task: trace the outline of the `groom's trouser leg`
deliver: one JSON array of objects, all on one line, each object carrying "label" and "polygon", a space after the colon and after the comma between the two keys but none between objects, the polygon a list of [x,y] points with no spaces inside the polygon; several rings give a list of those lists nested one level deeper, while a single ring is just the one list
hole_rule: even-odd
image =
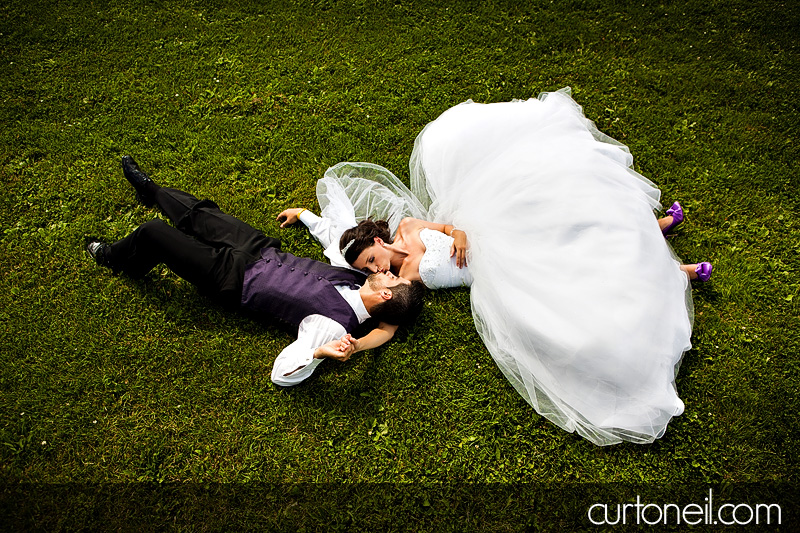
[{"label": "groom's trouser leg", "polygon": [[199,200],[191,194],[175,189],[162,187],[154,194],[156,203],[177,228],[187,234],[193,236],[212,247],[231,247],[252,255],[258,257],[261,250],[266,247],[280,247],[280,240],[268,237],[248,224],[220,210],[216,204],[209,200]]},{"label": "groom's trouser leg", "polygon": [[235,306],[240,303],[244,271],[247,265],[258,257],[230,247],[214,247],[199,241],[161,220],[152,220],[142,225],[126,237],[112,244],[108,257],[113,267],[135,278],[142,277],[159,263],[164,263],[177,275],[195,285],[200,292],[218,300],[225,305]]},{"label": "groom's trouser leg", "polygon": [[221,211],[215,203],[208,200],[199,200],[192,195],[175,189],[161,187],[154,192],[156,203],[176,227],[159,220],[154,220],[142,225],[127,237],[112,244],[108,257],[112,267],[136,278],[143,276],[159,263],[164,263],[179,276],[196,285],[201,292],[230,305],[236,305],[240,303],[244,273],[246,266],[260,257],[260,251],[266,247],[280,247],[280,241],[267,236],[244,222]]}]

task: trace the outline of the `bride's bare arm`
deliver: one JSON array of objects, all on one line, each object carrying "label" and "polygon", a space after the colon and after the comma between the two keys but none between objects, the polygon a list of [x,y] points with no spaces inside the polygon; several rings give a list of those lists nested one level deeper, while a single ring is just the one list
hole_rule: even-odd
[{"label": "bride's bare arm", "polygon": [[468,240],[465,232],[450,224],[437,223],[411,218],[405,218],[400,223],[397,234],[402,238],[411,234],[418,234],[418,231],[424,228],[431,229],[435,231],[439,231],[454,238],[450,253],[451,257],[456,255],[456,263],[459,269],[467,265],[466,254],[468,247]]},{"label": "bride's bare arm", "polygon": [[341,339],[340,351],[344,352],[348,351],[349,346],[352,346],[356,352],[378,347],[384,344],[393,338],[398,326],[381,322],[377,327],[361,338],[357,339],[348,334]]}]

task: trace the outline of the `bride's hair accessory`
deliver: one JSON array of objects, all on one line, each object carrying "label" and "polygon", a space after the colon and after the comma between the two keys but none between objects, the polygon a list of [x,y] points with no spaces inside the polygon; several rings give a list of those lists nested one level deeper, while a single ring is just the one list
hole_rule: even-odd
[{"label": "bride's hair accessory", "polygon": [[341,250],[342,257],[343,256],[345,256],[350,247],[354,244],[355,240],[356,239],[351,239]]}]

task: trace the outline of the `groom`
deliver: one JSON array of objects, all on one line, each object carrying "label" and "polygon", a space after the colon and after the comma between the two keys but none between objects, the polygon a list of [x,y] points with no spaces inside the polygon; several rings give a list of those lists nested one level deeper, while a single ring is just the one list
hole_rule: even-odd
[{"label": "groom", "polygon": [[160,186],[144,173],[129,155],[122,158],[123,174],[133,186],[139,201],[147,207],[158,206],[175,226],[158,219],[143,224],[126,237],[110,245],[94,238],[87,239],[86,249],[98,264],[137,278],[142,277],[159,263],[164,263],[179,276],[194,284],[200,291],[224,305],[276,318],[298,328],[298,339],[282,351],[273,364],[272,381],[279,385],[292,386],[309,377],[324,358],[347,360],[353,352],[377,346],[374,341],[360,343],[350,335],[365,319],[374,318],[380,321],[380,344],[391,338],[398,325],[412,320],[421,308],[424,289],[419,282],[411,282],[387,272],[366,276],[360,272],[335,267],[280,251],[280,241],[221,211],[215,203],[197,198],[185,192]]}]

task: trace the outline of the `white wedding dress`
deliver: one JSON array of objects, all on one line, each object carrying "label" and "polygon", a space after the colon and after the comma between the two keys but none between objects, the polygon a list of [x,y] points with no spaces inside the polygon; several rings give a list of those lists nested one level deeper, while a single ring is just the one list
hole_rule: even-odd
[{"label": "white wedding dress", "polygon": [[[662,436],[670,419],[685,408],[676,391],[675,378],[683,353],[691,347],[692,305],[688,279],[661,233],[653,210],[658,209],[660,192],[649,180],[632,170],[632,158],[626,147],[598,131],[566,89],[528,100],[488,104],[465,102],[446,111],[419,134],[411,158],[411,192],[385,168],[365,163],[343,163],[330,168],[316,189],[323,213],[341,231],[368,217],[388,219],[393,233],[404,216],[449,223],[466,232],[469,241],[468,274],[454,275],[448,242],[425,250],[439,255],[427,263],[423,280],[437,278],[431,271],[445,271],[434,286],[471,285],[471,303],[476,328],[490,353],[510,383],[536,411],[567,431],[573,431],[601,446],[626,441],[644,444]],[[336,255],[337,238],[325,254]]]}]

